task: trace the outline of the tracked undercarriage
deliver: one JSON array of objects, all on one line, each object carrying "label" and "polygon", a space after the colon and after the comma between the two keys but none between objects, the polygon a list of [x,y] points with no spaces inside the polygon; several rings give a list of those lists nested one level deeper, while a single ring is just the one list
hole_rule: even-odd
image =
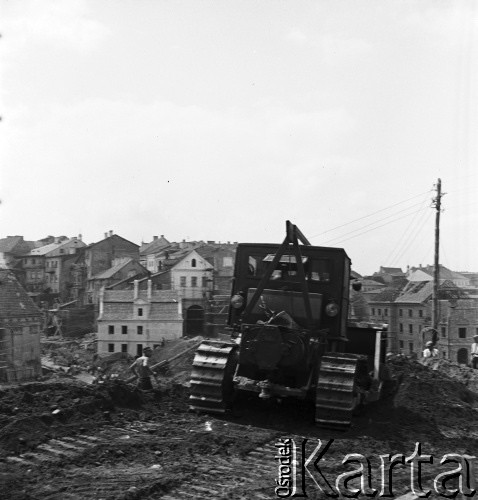
[{"label": "tracked undercarriage", "polygon": [[385,329],[377,326],[363,325],[349,326],[347,322],[350,275],[350,260],[342,249],[311,246],[299,230],[288,222],[287,235],[282,245],[260,244],[240,244],[237,249],[234,280],[228,324],[232,331],[231,342],[209,340],[202,343],[194,358],[191,384],[190,407],[195,410],[222,414],[232,407],[237,391],[248,391],[257,394],[260,399],[292,397],[315,402],[315,425],[336,430],[345,430],[350,426],[354,410],[365,401],[376,399],[380,388],[380,366],[384,359]]}]

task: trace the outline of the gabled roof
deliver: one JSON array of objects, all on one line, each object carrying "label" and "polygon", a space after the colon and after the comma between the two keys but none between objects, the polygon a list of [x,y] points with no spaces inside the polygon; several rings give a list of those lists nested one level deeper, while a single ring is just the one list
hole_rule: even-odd
[{"label": "gabled roof", "polygon": [[[433,294],[434,283],[431,280],[426,282],[419,282],[413,283],[406,287],[406,289],[403,294],[396,299],[395,303],[423,303],[429,300]],[[445,300],[463,298],[468,297],[467,293],[462,289],[458,287],[450,280],[446,280],[438,286],[438,299]]]},{"label": "gabled roof", "polygon": [[370,303],[381,302],[394,302],[399,296],[401,292],[401,291],[395,288],[389,287],[387,287],[387,288],[379,290],[377,294]]},{"label": "gabled roof", "polygon": [[383,274],[400,275],[404,275],[404,274],[401,268],[391,267],[387,267],[381,266],[379,272],[373,274]]},{"label": "gabled roof", "polygon": [[0,269],[0,319],[9,319],[14,317],[35,316],[41,316],[41,312],[17,280],[11,271]]},{"label": "gabled roof", "polygon": [[140,253],[141,255],[145,255],[157,252],[157,251],[170,245],[170,242],[163,236],[161,236],[161,237],[154,240],[152,242],[141,245],[140,249]]},{"label": "gabled roof", "polygon": [[95,246],[109,239],[113,239],[111,238],[117,239],[119,238],[125,241],[130,244],[136,246],[139,250],[139,245],[136,244],[116,234],[111,235],[97,242],[93,243],[84,248],[90,249]]},{"label": "gabled roof", "polygon": [[22,236],[8,236],[8,237],[0,239],[0,252],[4,252],[6,253],[10,252],[15,249],[15,248],[18,244],[22,242],[23,238]]},{"label": "gabled roof", "polygon": [[[465,280],[469,278],[453,271],[449,269],[442,265],[439,265],[439,274],[440,280]],[[431,265],[426,266],[418,268],[411,269],[414,271],[421,271],[432,277],[434,277],[435,266]]]},{"label": "gabled roof", "polygon": [[195,249],[190,249],[186,252],[182,253],[180,258],[178,258],[173,266],[172,265],[173,268],[177,266],[182,262],[189,256],[194,253],[198,258],[198,259],[202,260],[211,267],[212,267],[211,263],[206,259],[199,254]]},{"label": "gabled roof", "polygon": [[127,265],[134,261],[133,260],[132,258],[127,258],[126,260],[102,272],[95,275],[90,278],[92,280],[97,280],[108,279],[112,277]]},{"label": "gabled roof", "polygon": [[25,256],[45,256],[49,253],[56,250],[60,249],[65,246],[66,246],[70,243],[72,243],[79,246],[73,246],[70,248],[76,248],[77,250],[86,246],[82,241],[75,237],[70,239],[62,241],[58,243],[52,243],[30,250]]},{"label": "gabled roof", "polygon": [[35,256],[43,256],[50,252],[51,251],[56,249],[63,245],[61,244],[63,243],[52,243],[31,250],[28,254],[28,255]]}]

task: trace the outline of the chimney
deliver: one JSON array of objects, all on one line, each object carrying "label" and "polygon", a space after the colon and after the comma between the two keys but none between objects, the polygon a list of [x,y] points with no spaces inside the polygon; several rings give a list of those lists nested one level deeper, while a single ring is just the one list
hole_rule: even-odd
[{"label": "chimney", "polygon": [[138,280],[134,280],[134,300],[138,299],[138,297],[139,285]]},{"label": "chimney", "polygon": [[113,230],[110,230],[109,233],[110,238],[113,234]]},{"label": "chimney", "polygon": [[108,236],[108,234],[106,231],[104,234],[104,235],[105,240]]},{"label": "chimney", "polygon": [[81,232],[78,236],[78,240],[81,241],[82,241],[82,236]]},{"label": "chimney", "polygon": [[161,238],[164,238],[164,235],[161,235]]},{"label": "chimney", "polygon": [[148,280],[147,285],[147,295],[148,301],[151,301],[152,295],[152,280]]},{"label": "chimney", "polygon": [[153,236],[153,240],[155,241],[158,240],[158,236]]}]

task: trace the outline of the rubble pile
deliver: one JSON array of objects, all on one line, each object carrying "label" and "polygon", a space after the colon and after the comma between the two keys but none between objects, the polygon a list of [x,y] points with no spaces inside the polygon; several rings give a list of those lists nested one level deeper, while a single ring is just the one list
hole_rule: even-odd
[{"label": "rubble pile", "polygon": [[445,374],[454,379],[459,381],[472,391],[478,393],[478,371],[466,365],[453,362],[446,359],[432,359],[423,360],[422,362],[431,368]]},{"label": "rubble pile", "polygon": [[383,433],[390,435],[393,428],[393,435],[419,440],[427,439],[431,440],[446,436],[452,437],[452,431],[458,428],[460,433],[478,438],[478,427],[476,422],[478,415],[478,392],[473,391],[456,377],[454,369],[449,371],[439,369],[439,365],[425,363],[403,356],[397,355],[386,360],[392,376],[398,384],[394,396],[388,401],[379,401],[375,408],[375,419],[383,424]]}]

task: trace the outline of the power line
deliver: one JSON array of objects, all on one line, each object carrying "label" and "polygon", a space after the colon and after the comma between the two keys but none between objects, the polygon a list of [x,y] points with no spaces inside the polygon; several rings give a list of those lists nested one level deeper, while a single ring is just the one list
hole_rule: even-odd
[{"label": "power line", "polygon": [[[425,194],[429,194],[431,190],[428,190],[417,195],[402,201],[389,206],[372,213],[353,220],[344,224],[340,225],[317,234],[310,236],[313,238],[321,235],[335,230],[361,220],[372,216],[382,212],[399,205],[405,203]],[[417,205],[412,205],[415,206]]]},{"label": "power line", "polygon": [[[413,215],[413,213],[411,214],[406,214],[403,216],[381,225],[367,230],[355,235],[351,236],[348,238],[340,240],[340,237],[339,239],[339,243],[341,243],[348,240],[369,232],[380,228],[397,221],[407,217],[411,215]],[[329,241],[333,241],[337,239],[336,237],[334,240]],[[420,211],[424,209],[419,210]]]},{"label": "power line", "polygon": [[[326,241],[325,244],[328,244],[335,241],[347,241],[343,239],[344,237],[363,230],[363,229],[374,225],[378,223],[386,220],[412,208],[419,205],[422,205],[422,203],[419,203],[396,212],[376,221],[372,222],[368,224],[343,235],[335,237],[331,239]],[[413,212],[403,216],[406,217],[414,214],[417,212]],[[382,227],[387,224],[376,227]],[[400,220],[402,217],[395,220]],[[424,209],[422,208],[418,212]],[[364,231],[367,232],[369,231]]]},{"label": "power line", "polygon": [[424,212],[422,217],[420,221],[409,234],[407,238],[402,245],[402,246],[397,252],[393,260],[393,262],[400,260],[405,253],[409,248],[410,246],[415,240],[418,234],[420,234],[422,230],[425,225],[429,220],[432,214],[430,210],[429,212]]},{"label": "power line", "polygon": [[[386,262],[394,263],[397,258],[396,255],[400,252],[403,245],[407,245],[413,231],[413,225],[415,222],[416,217],[416,213],[410,225],[408,225],[399,241],[399,243],[391,252],[385,261]],[[427,197],[422,203],[422,205],[429,202]],[[405,236],[410,229],[411,231],[406,238]],[[425,213],[423,213],[423,217],[425,217]]]}]

